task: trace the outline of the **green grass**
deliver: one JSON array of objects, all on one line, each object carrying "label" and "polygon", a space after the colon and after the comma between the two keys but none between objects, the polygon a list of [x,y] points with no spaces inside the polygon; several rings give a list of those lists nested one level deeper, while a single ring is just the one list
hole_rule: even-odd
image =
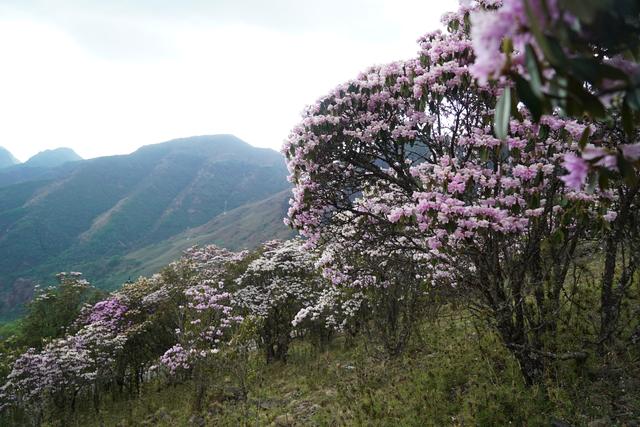
[{"label": "green grass", "polygon": [[15,321],[5,322],[0,322],[0,340],[5,337],[15,335],[19,333],[20,324],[18,320],[13,320]]},{"label": "green grass", "polygon": [[[292,425],[331,426],[335,425],[390,426],[476,426],[546,426],[558,419],[570,425],[586,425],[595,419],[605,423],[618,412],[618,420],[632,420],[640,411],[640,401],[637,384],[638,372],[631,369],[627,361],[619,361],[618,366],[626,366],[625,372],[616,372],[626,378],[628,390],[621,390],[607,377],[599,374],[603,367],[577,366],[572,362],[564,362],[558,366],[563,382],[549,378],[544,386],[525,387],[516,363],[494,335],[486,331],[478,321],[459,315],[433,323],[425,323],[402,357],[390,359],[362,338],[348,346],[341,337],[322,352],[306,342],[299,342],[291,349],[288,363],[267,365],[256,362],[248,389],[247,400],[238,399],[234,392],[238,385],[226,368],[213,369],[207,378],[207,393],[201,409],[194,412],[195,384],[191,381],[170,385],[160,380],[145,384],[138,398],[105,402],[99,415],[85,407],[67,422],[69,426],[114,426],[239,425]],[[621,406],[626,408],[627,415],[621,412]]]}]

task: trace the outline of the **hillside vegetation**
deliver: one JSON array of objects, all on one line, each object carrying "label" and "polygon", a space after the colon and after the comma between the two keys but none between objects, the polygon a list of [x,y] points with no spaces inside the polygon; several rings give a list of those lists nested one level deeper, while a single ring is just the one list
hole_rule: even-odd
[{"label": "hillside vegetation", "polygon": [[[408,426],[503,426],[510,425],[533,426],[582,426],[635,425],[640,404],[638,389],[638,366],[618,377],[614,374],[627,360],[617,360],[606,367],[565,365],[559,368],[565,380],[550,379],[543,387],[526,387],[520,376],[517,364],[494,336],[487,335],[481,322],[466,315],[454,315],[446,321],[422,324],[420,334],[401,358],[389,358],[365,340],[350,342],[338,340],[327,348],[320,349],[308,343],[298,343],[292,347],[287,363],[265,364],[258,359],[252,360],[246,398],[239,394],[239,382],[218,365],[211,365],[201,411],[193,408],[197,406],[196,385],[192,380],[170,385],[157,380],[143,386],[136,398],[107,402],[99,414],[86,407],[68,419],[71,426],[176,426],[236,426],[240,425],[313,426],[349,425]],[[584,376],[590,374],[596,378],[587,381]]]},{"label": "hillside vegetation", "polygon": [[[344,302],[313,273],[314,254],[301,251],[300,241],[269,242],[257,251],[233,253],[213,246],[186,250],[184,257],[152,278],[142,278],[111,295],[101,296],[77,274],[60,275],[60,287],[42,290],[21,322],[3,330],[1,374],[9,380],[0,391],[0,422],[11,425],[31,424],[83,426],[204,425],[410,425],[555,425],[633,425],[640,411],[640,366],[637,350],[618,351],[613,346],[603,359],[592,353],[587,359],[557,359],[537,385],[526,384],[520,364],[483,317],[468,309],[469,294],[439,289],[438,298],[416,312],[400,354],[388,345],[399,337],[382,323],[394,319],[394,311],[374,302],[379,291],[367,291],[359,307],[347,309]],[[583,319],[569,306],[563,316],[570,320],[555,337],[559,352],[571,350]],[[593,305],[599,294],[585,281],[579,296],[582,305]],[[352,302],[362,298],[351,294]]]},{"label": "hillside vegetation", "polygon": [[106,288],[114,288],[128,280],[135,279],[140,276],[148,276],[161,271],[163,267],[180,258],[184,251],[195,245],[202,246],[213,244],[232,250],[253,249],[258,247],[264,242],[274,239],[286,239],[294,236],[294,231],[284,226],[282,219],[286,214],[291,190],[286,190],[263,200],[245,205],[218,215],[208,222],[199,227],[188,229],[181,233],[155,244],[150,245],[134,251],[124,256],[120,265],[109,270],[109,281]]},{"label": "hillside vegetation", "polygon": [[[255,148],[232,136],[220,135],[188,138],[144,147],[130,155],[107,157],[75,162],[43,168],[40,161],[37,166],[19,165],[5,172],[7,177],[22,174],[23,182],[2,185],[0,176],[0,267],[0,289],[4,303],[0,307],[0,317],[14,316],[22,301],[14,297],[25,293],[26,281],[48,283],[59,270],[82,271],[100,287],[112,288],[121,284],[121,278],[135,277],[136,270],[118,276],[120,270],[141,268],[146,273],[153,271],[132,253],[160,243],[189,229],[206,224],[217,216],[271,196],[288,188],[284,164],[281,156],[273,150]],[[271,219],[253,220],[257,227],[276,226],[273,230],[262,231],[267,238],[277,237],[285,228],[281,223],[277,225]],[[249,207],[234,212],[230,220],[244,213],[255,215]],[[260,242],[254,239],[246,241],[249,246]],[[50,157],[58,152],[41,154]],[[277,215],[281,217],[284,209],[279,209]]]}]

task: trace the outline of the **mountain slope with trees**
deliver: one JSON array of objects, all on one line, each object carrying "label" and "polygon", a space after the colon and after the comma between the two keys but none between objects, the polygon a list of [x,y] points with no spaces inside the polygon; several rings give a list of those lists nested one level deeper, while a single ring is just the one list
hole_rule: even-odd
[{"label": "mountain slope with trees", "polygon": [[[59,165],[65,170],[52,179],[32,180],[0,187],[0,253],[7,254],[0,259],[0,288],[9,294],[15,293],[14,284],[21,279],[47,281],[59,270],[81,270],[91,278],[106,278],[110,269],[120,264],[123,255],[162,241],[187,229],[203,225],[219,214],[268,197],[287,188],[286,169],[281,155],[273,150],[255,148],[229,134],[186,138],[143,147],[129,155],[105,157]],[[7,306],[0,311],[7,313]]]},{"label": "mountain slope with trees", "polygon": [[[262,243],[272,239],[286,239],[294,236],[295,232],[284,225],[282,218],[286,213],[291,190],[287,189],[263,200],[243,205],[230,211],[221,213],[203,225],[188,229],[178,234],[128,253],[109,264],[107,273],[97,276],[95,284],[102,289],[116,289],[127,281],[134,280],[141,276],[149,276],[160,271],[163,267],[180,258],[184,251],[195,245],[202,246],[213,244],[232,250],[254,249]],[[81,271],[92,271],[97,262],[89,261],[88,265],[79,265]]]}]

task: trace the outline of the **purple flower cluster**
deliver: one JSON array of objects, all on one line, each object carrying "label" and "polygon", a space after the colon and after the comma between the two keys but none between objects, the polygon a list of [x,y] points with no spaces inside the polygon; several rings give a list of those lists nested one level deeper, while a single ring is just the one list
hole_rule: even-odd
[{"label": "purple flower cluster", "polygon": [[0,409],[9,404],[17,404],[27,408],[39,407],[44,404],[44,400],[52,396],[67,393],[76,394],[82,390],[91,388],[96,382],[108,377],[114,372],[117,358],[127,340],[126,331],[122,329],[123,320],[128,308],[115,296],[91,306],[87,307],[75,323],[80,326],[77,332],[49,342],[42,350],[29,349],[16,360],[0,393]]},{"label": "purple flower cluster", "polygon": [[[469,67],[471,74],[482,85],[488,85],[489,81],[503,81],[506,75],[513,72],[530,79],[527,69],[524,65],[526,45],[534,46],[532,50],[543,68],[542,73],[547,77],[554,75],[555,71],[543,58],[542,51],[533,34],[531,19],[537,21],[535,26],[543,29],[567,25],[573,28],[580,28],[577,18],[562,10],[557,0],[512,0],[494,1],[480,0],[473,7],[469,2],[460,9],[458,14],[469,13],[471,25],[470,34],[475,59]],[[590,172],[601,168],[618,172],[618,162],[614,148],[611,153],[598,152],[599,148],[584,151],[581,157],[568,152],[563,165],[569,173],[562,179],[568,186],[576,190],[583,187]],[[637,76],[640,70],[640,66],[635,62],[624,59],[618,55],[603,61],[609,66],[614,67],[627,76]],[[621,144],[618,148],[620,153],[627,161],[634,162],[640,159],[640,144]],[[605,91],[599,97],[604,105],[610,106],[614,92]],[[508,39],[513,47],[509,63],[502,48],[503,42]],[[605,89],[620,87],[620,82],[604,79],[603,85]],[[591,37],[587,31],[577,33],[588,43]],[[589,157],[595,155],[599,158],[595,161]]]},{"label": "purple flower cluster", "polygon": [[105,300],[96,303],[88,313],[87,316],[87,323],[91,324],[102,323],[107,325],[113,328],[117,327],[124,317],[128,308],[117,296],[113,296]]},{"label": "purple flower cluster", "polygon": [[176,344],[165,352],[164,354],[160,359],[160,363],[167,368],[172,375],[174,375],[178,372],[182,370],[189,370],[191,367],[189,352],[183,348],[180,344]]}]

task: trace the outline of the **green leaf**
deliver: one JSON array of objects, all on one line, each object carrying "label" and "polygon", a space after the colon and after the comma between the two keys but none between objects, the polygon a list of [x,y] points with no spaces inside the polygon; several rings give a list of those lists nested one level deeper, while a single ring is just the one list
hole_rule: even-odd
[{"label": "green leaf", "polygon": [[525,51],[525,62],[530,78],[530,87],[533,92],[538,98],[542,98],[543,94],[542,87],[543,83],[539,65],[537,57],[531,45],[527,44]]},{"label": "green leaf", "polygon": [[604,169],[600,171],[599,176],[598,182],[599,186],[601,189],[605,189],[608,187],[609,183],[609,175]]},{"label": "green leaf", "polygon": [[629,76],[625,72],[618,68],[607,64],[598,64],[598,72],[601,77],[613,80],[622,80],[627,81]]},{"label": "green leaf", "polygon": [[560,6],[562,10],[566,10],[586,23],[589,24],[593,23],[596,17],[603,9],[607,9],[612,6],[610,0],[562,0]]},{"label": "green leaf", "polygon": [[565,238],[565,235],[562,229],[557,229],[551,236],[551,240],[554,245],[558,245],[562,244]]},{"label": "green leaf", "polygon": [[620,172],[625,181],[629,185],[634,185],[638,178],[634,166],[620,153],[617,157],[617,161]]},{"label": "green leaf", "polygon": [[566,208],[569,204],[569,200],[567,198],[563,197],[560,201],[560,206],[564,208]]},{"label": "green leaf", "polygon": [[506,139],[507,135],[511,109],[511,91],[508,86],[497,101],[494,119],[494,130],[496,137],[502,140]]},{"label": "green leaf", "polygon": [[502,143],[500,147],[500,156],[499,158],[504,161],[509,158],[510,154],[510,151],[508,146],[506,143]]},{"label": "green leaf", "polygon": [[545,35],[536,15],[533,11],[528,0],[524,1],[527,18],[530,28],[538,45],[541,49],[546,59],[555,67],[562,67],[566,59],[564,52],[559,44],[555,39]]},{"label": "green leaf", "polygon": [[501,49],[501,51],[507,55],[511,55],[513,52],[513,43],[510,37],[505,37],[502,42]]},{"label": "green leaf", "polygon": [[557,151],[554,145],[549,145],[549,146],[547,150],[547,157],[552,157],[556,152]]},{"label": "green leaf", "polygon": [[537,194],[533,194],[528,204],[530,209],[537,209],[539,206],[540,208],[540,196]]},{"label": "green leaf", "polygon": [[574,76],[583,81],[587,81],[593,84],[597,84],[597,83],[601,78],[599,74],[598,65],[597,61],[593,58],[581,57],[576,57],[567,62]]},{"label": "green leaf", "polygon": [[524,0],[525,9],[527,16],[527,20],[536,41],[542,50],[546,58],[549,59],[548,51],[550,54],[550,49],[546,42],[546,40],[537,18],[530,5],[528,0]]},{"label": "green leaf", "polygon": [[[528,153],[532,152],[535,149],[536,143],[534,139],[529,139],[525,147],[524,151]],[[546,137],[545,138],[546,140]]]},{"label": "green leaf", "polygon": [[572,71],[573,75],[584,81],[590,82],[595,85],[600,85],[604,79],[607,79],[619,81],[628,81],[628,76],[621,70],[615,67],[605,64],[600,63],[599,59],[584,57],[577,57],[568,61],[567,64]]},{"label": "green leaf", "polygon": [[573,116],[578,116],[584,113],[588,114],[593,118],[603,118],[606,112],[604,107],[598,98],[587,90],[580,81],[573,78],[569,78],[568,83],[568,91],[569,97],[567,101],[567,113]]},{"label": "green leaf", "polygon": [[566,77],[558,75],[555,75],[550,82],[550,93],[554,96],[560,98],[565,98],[567,95],[567,87],[568,83]]},{"label": "green leaf", "polygon": [[556,38],[549,36],[544,36],[545,41],[545,45],[547,49],[545,56],[549,61],[553,65],[558,68],[565,67],[567,60],[566,56],[563,49],[561,45]]},{"label": "green leaf", "polygon": [[540,125],[538,136],[539,139],[543,141],[546,140],[550,132],[550,129],[548,125],[544,124],[542,125]]},{"label": "green leaf", "polygon": [[635,111],[639,111],[640,109],[640,88],[632,88],[627,91],[626,96],[626,102],[628,103],[629,107]]},{"label": "green leaf", "polygon": [[481,147],[479,151],[480,153],[480,157],[482,161],[487,161],[489,158],[489,151],[487,147]]},{"label": "green leaf", "polygon": [[590,137],[591,130],[589,126],[587,126],[583,131],[580,138],[579,142],[579,146],[582,151],[585,147],[588,141],[589,135]]},{"label": "green leaf", "polygon": [[543,102],[541,98],[535,94],[531,84],[521,76],[516,74],[514,76],[517,92],[520,99],[530,111],[535,122],[538,122],[543,113]]},{"label": "green leaf", "polygon": [[585,111],[593,118],[604,118],[606,114],[605,108],[597,97],[583,90],[582,96],[582,100],[584,107]]}]

